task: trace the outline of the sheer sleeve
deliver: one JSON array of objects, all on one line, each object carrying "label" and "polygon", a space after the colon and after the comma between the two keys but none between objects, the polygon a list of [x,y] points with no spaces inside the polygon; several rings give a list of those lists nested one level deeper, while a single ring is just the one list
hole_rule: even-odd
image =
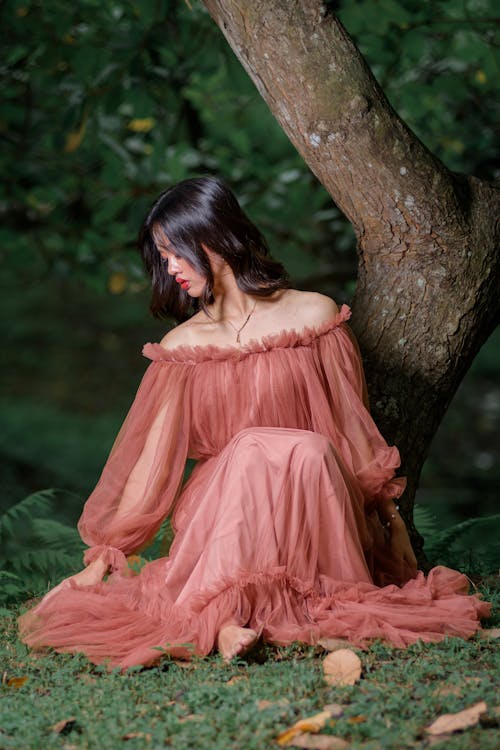
[{"label": "sheer sleeve", "polygon": [[152,538],[171,508],[181,484],[188,448],[189,415],[187,411],[188,400],[184,397],[187,374],[186,365],[156,361],[150,364],[141,382],[134,401],[116,438],[97,485],[85,504],[78,526],[83,541],[90,546],[83,557],[87,564],[102,555],[113,570],[121,567],[125,561],[123,556],[139,549]]},{"label": "sheer sleeve", "polygon": [[359,482],[367,503],[374,503],[384,499],[399,497],[405,489],[406,479],[402,477],[394,478],[395,472],[400,465],[399,450],[394,446],[388,446],[370,415],[365,378],[358,346],[354,336],[346,323],[342,324],[318,339],[318,354],[327,392],[329,425],[323,413],[318,413],[316,429],[331,436],[343,459]]}]

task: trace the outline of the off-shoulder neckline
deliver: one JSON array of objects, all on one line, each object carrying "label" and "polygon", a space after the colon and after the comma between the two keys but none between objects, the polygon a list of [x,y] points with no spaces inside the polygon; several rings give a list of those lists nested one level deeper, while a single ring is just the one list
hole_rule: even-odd
[{"label": "off-shoulder neckline", "polygon": [[292,329],[284,329],[278,332],[266,335],[261,340],[253,339],[240,347],[233,345],[219,346],[210,344],[204,345],[182,345],[169,349],[165,348],[159,343],[153,343],[149,342],[144,345],[142,352],[144,356],[154,361],[160,361],[193,364],[208,361],[232,360],[237,361],[257,353],[268,352],[272,350],[308,346],[321,336],[337,328],[351,317],[351,309],[344,303],[338,313],[332,318],[316,326],[307,326],[299,331]]}]

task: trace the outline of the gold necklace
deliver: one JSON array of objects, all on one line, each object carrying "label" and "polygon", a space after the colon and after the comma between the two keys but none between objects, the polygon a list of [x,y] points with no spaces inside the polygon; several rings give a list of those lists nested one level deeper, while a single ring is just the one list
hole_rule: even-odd
[{"label": "gold necklace", "polygon": [[248,315],[242,326],[238,329],[237,329],[229,319],[227,321],[231,326],[237,334],[236,339],[236,343],[240,345],[240,334],[241,332],[247,324],[250,318],[254,312],[256,307],[257,301],[256,299],[254,305],[254,306]]}]

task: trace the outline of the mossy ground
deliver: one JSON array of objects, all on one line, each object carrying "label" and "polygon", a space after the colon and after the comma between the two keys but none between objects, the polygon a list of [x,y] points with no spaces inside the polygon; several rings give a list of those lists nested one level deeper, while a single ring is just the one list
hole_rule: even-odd
[{"label": "mossy ground", "polygon": [[[40,657],[30,653],[16,638],[15,611],[5,616],[0,650],[3,678],[0,706],[0,748],[22,750],[45,748],[152,750],[163,747],[254,750],[277,747],[276,736],[299,719],[315,714],[326,704],[339,703],[344,707],[343,717],[331,722],[322,732],[345,738],[354,750],[398,750],[431,746],[424,730],[440,714],[462,710],[483,699],[492,710],[498,702],[498,641],[482,638],[469,640],[449,639],[440,644],[416,644],[406,650],[392,649],[377,643],[361,654],[363,673],[361,681],[352,687],[329,687],[323,682],[321,662],[325,654],[318,648],[264,648],[252,658],[235,660],[228,666],[217,656],[186,663],[166,662],[155,668],[108,672],[89,663],[82,655],[74,656],[49,653]],[[496,750],[500,744],[499,730],[492,721],[445,738],[442,745],[447,750]],[[500,599],[498,585],[482,587],[489,600]],[[60,721],[75,717],[59,734],[51,728]],[[19,688],[12,678],[28,678]],[[494,616],[487,624],[490,628],[496,624]]]}]

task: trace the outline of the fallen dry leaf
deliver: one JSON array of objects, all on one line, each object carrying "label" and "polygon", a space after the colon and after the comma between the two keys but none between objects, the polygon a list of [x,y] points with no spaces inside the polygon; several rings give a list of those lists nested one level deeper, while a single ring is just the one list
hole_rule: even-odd
[{"label": "fallen dry leaf", "polygon": [[328,704],[323,707],[323,710],[329,712],[332,718],[338,718],[342,716],[344,712],[344,708],[341,704],[335,703],[331,703],[333,704]]},{"label": "fallen dry leaf", "polygon": [[228,680],[226,684],[229,686],[233,685],[241,681],[248,680],[248,677],[245,675],[236,675],[234,676]]},{"label": "fallen dry leaf", "polygon": [[140,738],[144,739],[146,742],[150,742],[153,736],[149,733],[139,732],[130,732],[122,736],[122,739],[126,741],[129,740],[133,739]]},{"label": "fallen dry leaf", "polygon": [[145,559],[138,555],[133,554],[126,557],[127,561],[130,564],[142,564],[144,560],[145,563]]},{"label": "fallen dry leaf", "polygon": [[454,714],[445,714],[439,717],[427,727],[425,731],[429,734],[434,735],[438,735],[455,732],[476,725],[479,721],[481,715],[487,711],[487,707],[486,702],[482,701],[466,709]]},{"label": "fallen dry leaf", "polygon": [[180,724],[190,721],[200,721],[204,720],[204,716],[200,714],[189,714],[189,715],[182,717],[181,716],[178,720]]},{"label": "fallen dry leaf", "polygon": [[349,649],[340,649],[329,654],[323,661],[323,668],[325,680],[328,685],[353,685],[360,679],[362,667],[361,661],[355,652]]},{"label": "fallen dry leaf", "polygon": [[336,650],[348,648],[351,644],[347,640],[339,638],[325,638],[318,641],[318,644],[326,650],[331,652]]},{"label": "fallen dry leaf", "polygon": [[178,667],[184,669],[191,670],[196,668],[196,665],[191,661],[172,659],[172,663],[173,663]]},{"label": "fallen dry leaf", "polygon": [[331,718],[330,712],[325,710],[317,714],[298,721],[291,727],[278,734],[277,741],[280,746],[290,745],[292,740],[299,735],[310,732],[312,733],[316,733],[320,732]]},{"label": "fallen dry leaf", "polygon": [[275,705],[272,701],[266,700],[258,700],[256,706],[257,704],[257,709],[260,711],[265,710],[270,707]]},{"label": "fallen dry leaf", "polygon": [[293,739],[288,745],[295,747],[307,748],[311,750],[344,750],[350,747],[349,743],[343,739],[338,737],[328,735],[316,734],[304,734]]},{"label": "fallen dry leaf", "polygon": [[7,680],[7,685],[8,687],[12,687],[18,689],[22,687],[27,681],[29,678],[28,676],[24,676],[22,677],[13,677]]},{"label": "fallen dry leaf", "polygon": [[256,706],[258,710],[265,710],[272,707],[283,707],[289,705],[289,701],[286,697],[277,701],[262,700],[256,701]]},{"label": "fallen dry leaf", "polygon": [[479,637],[485,639],[495,639],[500,638],[500,628],[493,628],[489,629],[482,629],[478,631]]},{"label": "fallen dry leaf", "polygon": [[352,717],[348,718],[348,723],[353,724],[358,724],[366,722],[367,718],[365,715],[359,715]]},{"label": "fallen dry leaf", "polygon": [[54,733],[61,734],[65,732],[71,731],[72,728],[76,721],[76,717],[72,716],[61,720],[52,726],[51,729]]}]

